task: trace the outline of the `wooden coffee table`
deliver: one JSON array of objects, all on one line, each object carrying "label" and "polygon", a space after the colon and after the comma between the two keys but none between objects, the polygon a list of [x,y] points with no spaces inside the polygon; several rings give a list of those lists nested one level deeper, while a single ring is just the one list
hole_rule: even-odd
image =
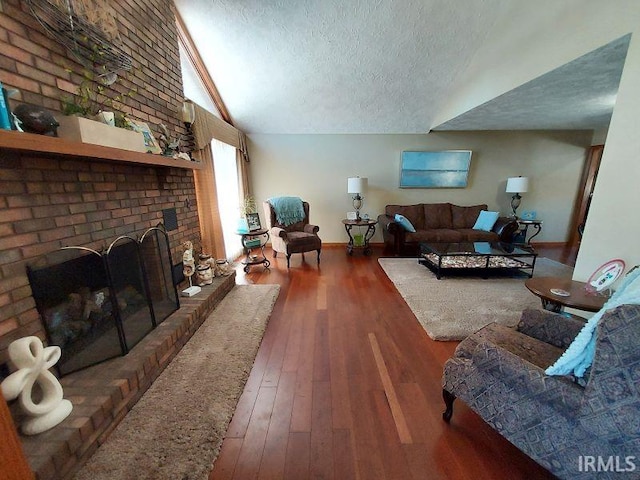
[{"label": "wooden coffee table", "polygon": [[[552,277],[539,277],[526,280],[525,285],[533,294],[541,298],[543,308],[555,312],[561,312],[564,306],[591,312],[596,312],[600,310],[604,304],[610,297],[606,294],[589,292],[585,289],[586,283],[572,280],[570,278]],[[569,293],[569,296],[558,295],[551,292],[552,289],[564,290]]]}]

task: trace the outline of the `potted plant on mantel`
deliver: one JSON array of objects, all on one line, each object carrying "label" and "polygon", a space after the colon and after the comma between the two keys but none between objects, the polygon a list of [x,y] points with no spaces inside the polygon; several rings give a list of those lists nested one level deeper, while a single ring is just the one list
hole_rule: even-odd
[{"label": "potted plant on mantel", "polygon": [[86,69],[82,71],[83,78],[75,95],[62,97],[62,111],[64,115],[59,118],[58,136],[69,140],[139,152],[147,152],[143,134],[132,130],[125,114],[120,111],[121,103],[123,96],[131,96],[136,92],[132,90],[124,94],[120,94],[112,98],[105,94],[106,87],[113,85],[118,79],[117,74],[111,72],[97,73]]}]

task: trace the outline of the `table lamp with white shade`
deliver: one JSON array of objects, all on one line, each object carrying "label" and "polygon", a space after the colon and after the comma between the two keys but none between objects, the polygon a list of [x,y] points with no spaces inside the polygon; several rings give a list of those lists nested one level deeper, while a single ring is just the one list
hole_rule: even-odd
[{"label": "table lamp with white shade", "polygon": [[520,193],[526,193],[528,190],[529,181],[527,177],[518,176],[520,177],[512,177],[508,178],[506,186],[506,193],[514,193],[511,200],[511,206],[513,213],[513,217],[517,218],[516,210],[520,205],[521,201],[521,197]]},{"label": "table lamp with white shade", "polygon": [[360,210],[363,204],[363,198],[361,194],[366,190],[368,183],[368,178],[364,177],[348,177],[348,193],[353,195],[353,205],[356,212],[356,219],[360,222]]}]

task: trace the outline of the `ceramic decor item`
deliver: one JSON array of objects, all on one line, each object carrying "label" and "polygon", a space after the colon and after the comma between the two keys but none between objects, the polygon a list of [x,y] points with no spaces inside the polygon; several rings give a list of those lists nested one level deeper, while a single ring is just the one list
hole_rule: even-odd
[{"label": "ceramic decor item", "polygon": [[[59,380],[48,370],[57,363],[61,355],[61,349],[57,346],[44,347],[42,342],[38,337],[30,336],[16,340],[9,345],[8,352],[10,358],[18,370],[10,375],[3,381],[1,386],[4,397],[9,401],[18,398],[20,406],[29,418],[21,426],[21,431],[26,435],[33,435],[41,433],[50,429],[62,422],[71,412],[73,407],[70,401],[63,399],[63,390]],[[36,383],[40,387],[33,391]]]}]

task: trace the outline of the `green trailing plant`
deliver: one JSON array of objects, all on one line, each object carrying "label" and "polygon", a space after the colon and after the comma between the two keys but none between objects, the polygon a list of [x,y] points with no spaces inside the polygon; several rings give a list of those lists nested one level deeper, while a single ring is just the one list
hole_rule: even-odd
[{"label": "green trailing plant", "polygon": [[[108,71],[106,66],[94,59],[94,69],[84,68],[81,73],[82,79],[74,95],[65,95],[61,98],[63,114],[92,118],[102,111],[114,111],[115,126],[130,129],[126,115],[122,110],[124,97],[133,97],[137,92],[135,88],[122,93],[111,87],[118,82],[119,78],[116,73]],[[73,71],[67,68],[68,73]],[[109,89],[112,93],[108,94]],[[94,54],[98,56],[99,52]]]}]

